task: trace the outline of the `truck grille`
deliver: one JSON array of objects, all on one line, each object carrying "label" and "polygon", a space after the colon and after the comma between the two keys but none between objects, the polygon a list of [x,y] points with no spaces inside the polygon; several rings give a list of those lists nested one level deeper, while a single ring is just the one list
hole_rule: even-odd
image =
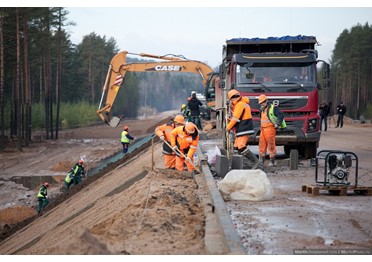
[{"label": "truck grille", "polygon": [[[278,100],[279,102],[279,106],[282,111],[291,110],[295,110],[304,107],[308,104],[308,98],[307,96],[303,96],[295,97],[297,96],[289,97],[290,96],[284,97],[279,97],[271,96],[273,97],[269,97],[269,101]],[[256,109],[259,110],[260,106],[258,103],[258,97],[259,96],[255,97],[248,96],[250,100],[249,104],[252,109]],[[297,113],[292,113],[295,114],[299,114]],[[305,114],[307,113],[302,113]]]}]

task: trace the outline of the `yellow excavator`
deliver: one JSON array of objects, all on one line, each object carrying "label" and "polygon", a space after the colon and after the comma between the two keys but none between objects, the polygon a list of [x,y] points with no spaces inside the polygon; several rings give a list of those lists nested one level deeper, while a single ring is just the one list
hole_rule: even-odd
[{"label": "yellow excavator", "polygon": [[[127,51],[123,51],[118,53],[113,57],[109,66],[105,82],[103,88],[101,99],[97,113],[103,121],[112,127],[115,127],[119,125],[121,118],[112,116],[110,113],[111,110],[124,79],[126,72],[182,72],[199,74],[202,78],[202,82],[205,87],[207,87],[208,80],[213,76],[213,69],[206,64],[198,61],[186,59],[180,56],[170,55],[159,56],[150,54],[142,53],[138,54],[134,53],[130,53]],[[155,58],[162,61],[157,62],[126,63],[126,58],[128,54],[149,58]],[[106,97],[106,101],[104,107],[102,105],[105,95]]]}]

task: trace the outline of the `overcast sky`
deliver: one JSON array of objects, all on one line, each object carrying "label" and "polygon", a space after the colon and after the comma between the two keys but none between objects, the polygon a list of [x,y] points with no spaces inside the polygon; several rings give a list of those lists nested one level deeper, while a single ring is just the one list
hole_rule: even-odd
[{"label": "overcast sky", "polygon": [[137,8],[126,7],[112,8],[91,8],[68,8],[69,13],[69,20],[76,22],[76,26],[70,27],[71,39],[74,44],[81,42],[83,36],[93,32],[101,36],[112,37],[116,40],[119,49],[135,53],[149,53],[157,55],[172,54],[181,54],[190,59],[202,61],[213,67],[217,66],[221,62],[222,54],[222,46],[227,39],[242,37],[248,38],[293,35],[310,35],[315,36],[321,45],[317,48],[319,53],[319,59],[328,61],[331,57],[337,38],[345,28],[349,30],[359,23],[363,25],[367,22],[372,26],[372,7],[356,8],[352,7],[340,8],[335,7],[303,8],[288,7],[284,8],[251,8],[247,7],[239,8],[200,8],[185,7],[179,8],[149,8],[145,7]]},{"label": "overcast sky", "polygon": [[[345,3],[339,2],[335,7],[324,7],[326,1],[311,0],[316,7],[298,7],[298,1],[281,1],[280,5],[285,7],[271,7],[279,5],[269,1],[260,0],[259,4],[266,7],[247,7],[247,3],[252,1],[229,0],[221,1],[204,0],[172,1],[159,0],[115,1],[111,0],[103,1],[89,1],[89,6],[84,5],[84,1],[77,1],[63,0],[58,2],[69,11],[68,19],[75,22],[77,26],[71,26],[67,29],[71,35],[71,39],[74,44],[80,43],[83,36],[94,32],[100,36],[113,37],[121,51],[126,50],[133,53],[148,53],[158,55],[170,54],[183,55],[187,58],[204,62],[213,67],[219,66],[222,58],[222,46],[227,39],[241,37],[248,38],[293,35],[310,35],[315,36],[320,44],[317,48],[319,53],[319,59],[329,61],[337,39],[343,30],[349,30],[358,23],[363,25],[367,22],[372,26],[372,7],[370,1],[356,0]],[[51,6],[52,1],[41,0],[37,6]],[[0,0],[0,4],[10,2],[14,4],[24,5],[24,1],[6,1]],[[201,7],[209,4],[213,3],[215,7]],[[325,6],[333,6],[329,4]]]}]

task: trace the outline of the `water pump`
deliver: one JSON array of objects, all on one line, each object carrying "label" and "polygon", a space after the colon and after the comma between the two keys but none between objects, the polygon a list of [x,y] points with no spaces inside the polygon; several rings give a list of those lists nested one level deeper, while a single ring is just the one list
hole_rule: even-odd
[{"label": "water pump", "polygon": [[[356,155],[352,152],[329,150],[323,150],[318,152],[316,160],[316,172],[315,177],[316,183],[325,185],[336,185],[347,186],[351,185],[351,177],[355,178],[355,182],[354,186],[357,186],[358,178],[358,159]],[[318,167],[323,167],[324,173],[324,177],[323,180],[318,180]],[[322,166],[319,162],[324,159],[324,165]],[[352,172],[351,168],[353,165],[356,171]]]},{"label": "water pump", "polygon": [[328,162],[327,171],[326,182],[330,184],[340,184],[349,185],[348,178],[350,173],[348,168],[352,166],[352,159],[350,155],[349,155],[333,153],[329,155],[328,156]]}]

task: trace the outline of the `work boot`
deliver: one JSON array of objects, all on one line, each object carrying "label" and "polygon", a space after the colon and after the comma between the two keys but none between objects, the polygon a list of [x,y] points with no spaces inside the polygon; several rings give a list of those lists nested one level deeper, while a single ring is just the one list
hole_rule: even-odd
[{"label": "work boot", "polygon": [[259,169],[263,168],[264,164],[264,159],[265,161],[264,157],[262,157],[260,156],[258,160],[258,161],[253,168],[254,169],[260,168]]},{"label": "work boot", "polygon": [[268,166],[273,167],[271,166],[275,166],[275,158],[270,158]]},{"label": "work boot", "polygon": [[252,162],[253,166],[252,165],[252,169],[256,169],[258,165],[259,160],[256,156],[256,155],[251,152],[248,147],[240,153],[241,155],[245,156],[248,160]]}]

